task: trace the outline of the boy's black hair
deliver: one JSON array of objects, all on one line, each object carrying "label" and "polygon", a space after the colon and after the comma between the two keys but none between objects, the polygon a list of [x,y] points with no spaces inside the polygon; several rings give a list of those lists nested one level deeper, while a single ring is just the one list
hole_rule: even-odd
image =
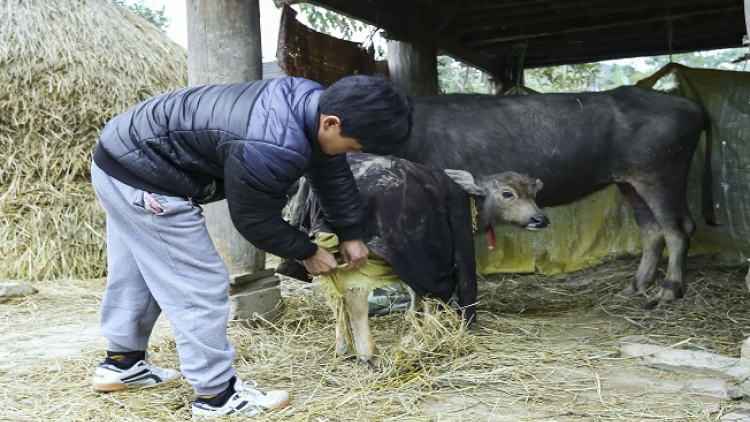
[{"label": "boy's black hair", "polygon": [[405,143],[411,132],[413,103],[410,97],[404,90],[385,78],[361,75],[356,75],[343,78],[331,85],[322,95],[319,101],[319,111],[324,114],[336,116],[341,120],[340,132],[342,136],[358,140],[362,145],[365,152],[378,153],[389,153]]}]

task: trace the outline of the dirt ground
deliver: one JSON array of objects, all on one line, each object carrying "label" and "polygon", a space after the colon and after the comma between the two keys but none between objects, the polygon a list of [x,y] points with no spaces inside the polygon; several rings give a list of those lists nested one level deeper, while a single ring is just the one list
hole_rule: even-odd
[{"label": "dirt ground", "polygon": [[[742,420],[750,401],[710,395],[704,387],[706,375],[680,373],[641,366],[636,359],[620,357],[619,347],[624,338],[648,342],[739,357],[741,344],[750,334],[750,294],[745,283],[746,268],[713,267],[704,263],[687,265],[688,294],[678,303],[648,311],[641,308],[647,297],[620,298],[617,294],[635,268],[635,260],[622,260],[565,276],[497,275],[483,277],[480,284],[479,323],[452,346],[420,349],[405,366],[398,362],[412,350],[403,350],[402,341],[413,329],[401,314],[372,318],[376,339],[389,367],[380,371],[333,357],[333,322],[314,285],[282,279],[285,312],[280,319],[257,328],[232,323],[229,334],[238,350],[238,369],[255,377],[262,384],[290,390],[294,400],[288,408],[256,420],[335,421],[695,421]],[[63,280],[31,283],[40,291],[37,295],[0,304],[0,384],[0,421],[154,421],[190,419],[191,389],[184,383],[133,392],[99,395],[90,392],[90,376],[107,343],[98,334],[97,317],[104,281],[98,280]],[[154,361],[165,366],[177,367],[170,327],[161,319],[153,336]]]}]

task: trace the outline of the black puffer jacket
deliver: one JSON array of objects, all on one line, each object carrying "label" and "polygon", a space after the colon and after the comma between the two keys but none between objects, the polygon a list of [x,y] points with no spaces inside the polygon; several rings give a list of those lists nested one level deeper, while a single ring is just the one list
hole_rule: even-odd
[{"label": "black puffer jacket", "polygon": [[107,122],[94,153],[94,161],[106,173],[129,185],[151,192],[190,198],[197,203],[206,203],[226,198],[233,223],[241,234],[256,247],[284,258],[305,259],[313,255],[317,247],[302,233],[283,220],[280,213],[286,202],[285,192],[302,176],[306,175],[323,205],[327,217],[341,239],[349,240],[363,237],[361,205],[356,185],[344,155],[328,156],[320,150],[317,137],[319,121],[318,100],[324,89],[318,84],[305,79],[285,77],[267,81],[187,88],[153,97]]}]

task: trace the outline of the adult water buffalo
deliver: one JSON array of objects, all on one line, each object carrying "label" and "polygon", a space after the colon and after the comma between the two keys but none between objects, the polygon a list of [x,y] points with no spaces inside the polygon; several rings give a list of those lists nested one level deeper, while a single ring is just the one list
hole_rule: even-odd
[{"label": "adult water buffalo", "polygon": [[688,170],[702,131],[706,130],[706,158],[703,175],[703,214],[707,224],[714,224],[710,161],[711,145],[710,121],[700,104],[678,96],[639,87],[622,87],[607,92],[567,94],[545,94],[521,96],[443,95],[419,98],[415,104],[413,133],[408,143],[393,154],[435,168],[463,169],[480,176],[507,171],[524,173],[543,180],[545,185],[536,198],[538,205],[544,207],[571,203],[612,184],[616,184],[631,206],[642,234],[643,254],[639,267],[625,293],[647,290],[653,284],[665,244],[669,253],[667,274],[661,287],[646,306],[650,307],[682,297],[684,293],[682,270],[695,224],[689,213],[686,192]]}]

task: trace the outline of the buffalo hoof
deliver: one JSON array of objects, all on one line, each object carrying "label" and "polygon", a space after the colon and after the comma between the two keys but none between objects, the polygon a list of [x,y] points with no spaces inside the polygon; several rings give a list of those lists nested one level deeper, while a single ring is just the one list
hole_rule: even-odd
[{"label": "buffalo hoof", "polygon": [[636,275],[636,276],[631,277],[626,288],[619,294],[626,297],[631,297],[638,294],[643,292],[650,287],[650,282],[648,285]]},{"label": "buffalo hoof", "polygon": [[652,310],[658,308],[665,308],[667,307],[674,302],[674,299],[669,300],[663,299],[665,298],[658,299],[653,299],[649,300],[644,306],[644,309],[648,310]]},{"label": "buffalo hoof", "polygon": [[367,364],[370,368],[375,369],[379,369],[379,359],[376,357],[366,358],[364,357],[360,357],[360,361],[361,361]]},{"label": "buffalo hoof", "polygon": [[379,369],[380,359],[376,356],[369,357],[365,356],[358,356],[352,355],[345,358],[348,360],[355,360],[359,363],[365,364],[373,369]]},{"label": "buffalo hoof", "polygon": [[653,299],[649,301],[644,305],[644,309],[649,310],[656,308],[659,304],[659,299]]},{"label": "buffalo hoof", "polygon": [[347,361],[355,361],[358,363],[365,364],[369,367],[373,369],[380,369],[380,359],[376,356],[369,357],[367,356],[357,356],[353,354],[345,356],[342,355],[337,357],[341,358]]},{"label": "buffalo hoof", "polygon": [[645,306],[646,309],[653,309],[659,305],[671,303],[678,299],[682,298],[684,294],[681,283],[670,281],[665,281],[662,286],[652,298],[652,299],[647,302]]},{"label": "buffalo hoof", "polygon": [[631,285],[627,287],[620,292],[619,295],[625,297],[631,297],[638,293],[633,287],[632,285]]},{"label": "buffalo hoof", "polygon": [[349,351],[350,353],[350,348],[348,343],[343,337],[339,339],[337,339],[336,344],[335,351],[335,355],[340,358],[345,356]]},{"label": "buffalo hoof", "polygon": [[632,302],[632,295],[626,295],[621,292],[614,294],[606,299],[603,304],[611,306],[626,306]]}]

